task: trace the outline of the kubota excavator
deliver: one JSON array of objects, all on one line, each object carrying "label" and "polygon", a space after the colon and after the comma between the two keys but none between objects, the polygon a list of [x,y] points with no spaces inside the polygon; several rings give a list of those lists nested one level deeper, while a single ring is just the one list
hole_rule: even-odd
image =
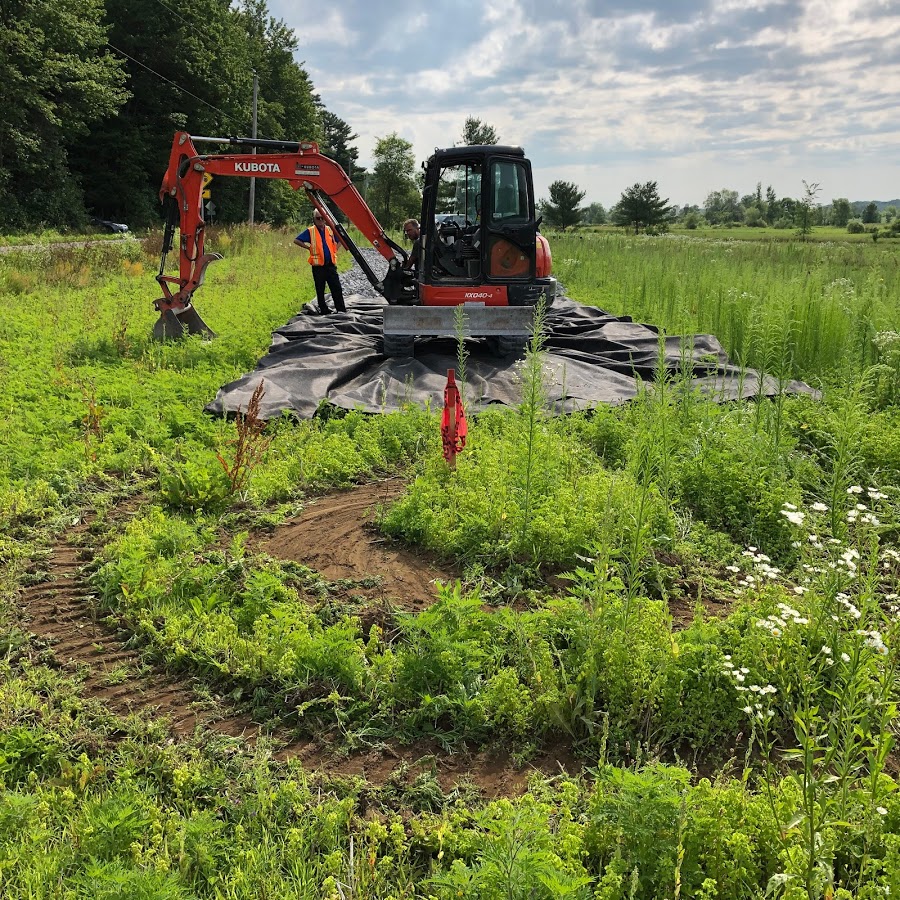
[{"label": "kubota excavator", "polygon": [[[552,254],[536,220],[531,165],[521,148],[489,145],[437,149],[426,163],[421,218],[420,255],[413,270],[404,267],[409,254],[387,235],[340,165],[320,152],[315,142],[290,142],[245,138],[198,137],[179,131],[174,138],[169,163],[159,194],[167,209],[162,254],[157,280],[165,295],[154,303],[161,315],[153,330],[157,339],[178,338],[186,332],[213,335],[192,304],[195,291],[202,285],[209,263],[222,258],[218,253],[206,253],[202,193],[207,176],[235,176],[286,180],[295,190],[302,188],[388,304],[384,310],[384,355],[411,355],[416,335],[455,335],[457,327],[456,307],[465,303],[464,334],[495,337],[502,353],[523,346],[532,331],[533,309],[542,297],[550,305],[555,295],[556,280],[550,276]],[[332,211],[331,205],[342,211],[389,264],[384,278],[379,278]],[[176,226],[180,231],[179,275],[165,275],[166,256],[172,249]],[[256,153],[200,154],[196,145],[210,143],[240,148],[254,146]]]}]

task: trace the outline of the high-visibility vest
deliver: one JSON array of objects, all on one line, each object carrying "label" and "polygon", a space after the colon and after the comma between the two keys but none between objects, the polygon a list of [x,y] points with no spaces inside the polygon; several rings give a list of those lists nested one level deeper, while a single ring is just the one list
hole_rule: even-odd
[{"label": "high-visibility vest", "polygon": [[[308,261],[310,265],[319,266],[324,265],[326,261],[324,249],[321,239],[322,236],[318,228],[314,225],[310,227],[310,254]],[[337,244],[330,226],[325,225],[325,242],[331,255],[331,262],[336,264],[337,250]]]}]

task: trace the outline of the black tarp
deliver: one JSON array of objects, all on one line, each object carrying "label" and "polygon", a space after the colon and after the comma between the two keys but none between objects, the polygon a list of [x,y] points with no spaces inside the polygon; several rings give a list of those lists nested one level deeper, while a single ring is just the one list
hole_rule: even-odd
[{"label": "black tarp", "polygon": [[[301,418],[312,418],[323,399],[340,408],[376,413],[394,411],[406,403],[442,405],[448,368],[458,369],[456,340],[418,338],[414,358],[386,358],[380,353],[382,302],[348,295],[346,314],[318,315],[311,304],[273,334],[272,347],[253,372],[221,388],[206,410],[218,415],[244,411],[261,378],[265,381],[260,416],[271,419],[287,411]],[[571,412],[602,404],[618,404],[635,398],[641,381],[654,381],[659,371],[660,339],[658,329],[559,297],[547,312],[544,379],[548,401],[556,413]],[[689,337],[667,336],[664,340],[664,368],[671,376],[690,370],[693,383],[707,396],[722,401],[787,392],[817,395],[813,389],[798,380],[784,383],[732,365],[719,341],[712,334]],[[520,357],[498,357],[485,339],[467,341],[466,387],[467,411],[474,413],[493,403],[514,407],[521,401]]]}]

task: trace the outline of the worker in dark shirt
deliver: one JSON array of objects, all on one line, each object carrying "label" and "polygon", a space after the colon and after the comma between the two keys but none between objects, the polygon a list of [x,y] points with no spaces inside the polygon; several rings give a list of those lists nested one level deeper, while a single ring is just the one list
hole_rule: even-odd
[{"label": "worker in dark shirt", "polygon": [[415,219],[407,219],[403,224],[403,230],[404,234],[408,239],[413,241],[413,245],[409,256],[403,266],[406,269],[418,269],[419,259],[421,251],[421,238],[419,222]]},{"label": "worker in dark shirt", "polygon": [[325,285],[329,288],[337,312],[346,312],[342,288],[336,266],[338,247],[333,231],[325,222],[321,212],[315,209],[313,227],[305,230],[298,235],[293,243],[311,252],[308,261],[311,266],[319,308],[322,314],[328,314],[330,311],[325,299]]}]

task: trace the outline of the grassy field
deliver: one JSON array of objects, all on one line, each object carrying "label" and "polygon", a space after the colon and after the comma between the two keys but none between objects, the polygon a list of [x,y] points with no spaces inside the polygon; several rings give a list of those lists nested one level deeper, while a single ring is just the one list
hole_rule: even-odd
[{"label": "grassy field", "polygon": [[[626,406],[556,420],[543,412],[539,338],[521,367],[523,400],[518,410],[479,416],[454,473],[443,463],[436,415],[420,408],[368,419],[359,413],[272,423],[263,435],[201,413],[220,385],[253,368],[270,337],[313,293],[307,264],[286,233],[239,230],[211,237],[226,259],[212,267],[197,307],[220,338],[161,346],[151,342],[154,238],[78,249],[50,248],[0,256],[0,371],[4,387],[0,434],[0,896],[14,898],[757,898],[879,898],[900,891],[900,799],[896,791],[900,426],[900,278],[896,248],[887,242],[742,242],[707,233],[649,238],[593,232],[553,239],[555,269],[572,298],[680,333],[713,332],[739,363],[816,384],[823,395],[715,405],[689,389],[689,373],[655,384]],[[90,509],[92,552],[82,575],[93,609],[158,671],[189,685],[214,712],[236,705],[273,732],[256,744],[205,728],[179,737],[165,718],[121,716],[84,690],[91,673],[63,668],[20,611],[48,575],[47,558]],[[408,487],[379,518],[383,533],[448,560],[463,576],[418,613],[367,604],[362,584],[332,583],[309,567],[268,557],[248,537],[299,511],[316,492],[400,473]],[[443,763],[467,753],[481,760],[500,747],[520,764],[553,752],[568,760],[565,772],[533,775],[525,792],[485,798],[476,776],[449,786],[438,778]],[[349,754],[399,755],[429,753],[433,764],[370,781],[329,764]],[[287,734],[328,747],[325,763],[313,768],[279,750]]]}]

